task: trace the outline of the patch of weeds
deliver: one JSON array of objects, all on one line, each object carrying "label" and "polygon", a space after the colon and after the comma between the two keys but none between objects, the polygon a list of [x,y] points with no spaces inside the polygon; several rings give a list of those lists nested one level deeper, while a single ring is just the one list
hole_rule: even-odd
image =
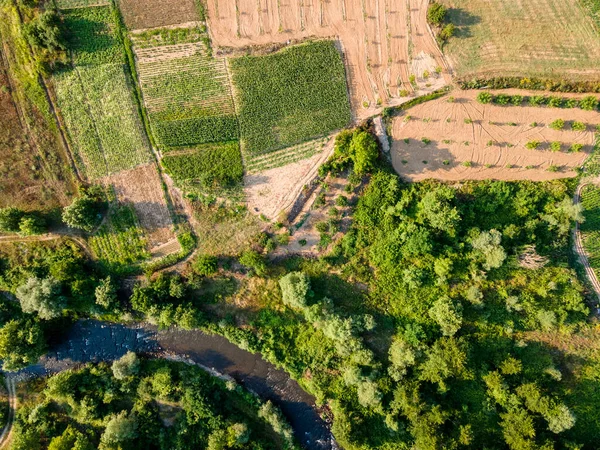
[{"label": "patch of weeds", "polygon": [[465,161],[461,164],[465,167],[472,167],[472,165],[473,165],[471,161]]},{"label": "patch of weeds", "polygon": [[428,145],[431,143],[431,139],[425,137],[424,136],[421,140],[423,144],[427,146]]},{"label": "patch of weeds", "polygon": [[344,207],[348,205],[348,199],[347,197],[342,195],[336,198],[335,203],[337,206]]},{"label": "patch of weeds", "polygon": [[470,118],[465,118],[464,121],[465,124],[472,124],[473,122],[474,121]]},{"label": "patch of weeds", "polygon": [[450,165],[450,161],[448,160],[444,160],[442,163],[442,164],[447,166]]},{"label": "patch of weeds", "polygon": [[541,142],[533,140],[535,141],[530,141],[525,144],[525,147],[528,149],[533,150],[537,149],[540,145],[540,143]]},{"label": "patch of weeds", "polygon": [[578,143],[573,143],[570,148],[570,152],[576,153],[581,151],[583,149],[583,145]]},{"label": "patch of weeds", "polygon": [[547,168],[548,173],[549,172],[558,172],[559,170],[559,166],[555,165],[552,165]]},{"label": "patch of weeds", "polygon": [[299,245],[303,247],[307,245],[307,241],[306,239],[302,239],[298,241]]},{"label": "patch of weeds", "polygon": [[562,146],[561,142],[557,141],[555,141],[551,143],[550,146],[551,151],[556,152],[560,151]]}]

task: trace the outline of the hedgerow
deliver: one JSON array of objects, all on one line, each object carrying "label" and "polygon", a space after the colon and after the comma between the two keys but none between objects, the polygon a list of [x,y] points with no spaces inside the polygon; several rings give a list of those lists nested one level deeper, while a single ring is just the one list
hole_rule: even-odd
[{"label": "hedgerow", "polygon": [[207,117],[202,117],[170,121],[162,121],[153,123],[154,132],[159,143],[165,146],[185,146],[203,143],[236,140],[239,136],[237,119],[233,116],[211,116]]},{"label": "hedgerow", "polygon": [[242,181],[243,173],[242,161],[238,141],[217,144],[200,146],[192,153],[164,156],[161,161],[166,171],[175,181],[196,182],[205,187],[230,187]]},{"label": "hedgerow", "polygon": [[332,41],[316,41],[292,47],[267,56],[245,56],[231,60],[232,77],[238,93],[240,128],[244,151],[251,155],[273,151],[329,132],[345,126],[351,119],[344,68],[340,54]]},{"label": "hedgerow", "polygon": [[111,7],[107,6],[100,6],[96,7],[81,8],[65,11],[64,16],[65,26],[68,33],[68,47],[72,54],[73,62],[77,65],[112,63],[124,63],[124,57],[123,51],[115,33],[115,25]]},{"label": "hedgerow", "polygon": [[525,102],[530,106],[538,107],[545,106],[559,108],[573,108],[577,107],[584,110],[589,111],[597,110],[599,105],[599,100],[595,96],[589,95],[580,99],[576,99],[568,97],[563,98],[555,96],[539,95],[528,96],[500,94],[495,94],[486,91],[478,93],[477,97],[478,102],[484,104],[492,103],[504,106],[511,104],[515,106],[518,106]]}]

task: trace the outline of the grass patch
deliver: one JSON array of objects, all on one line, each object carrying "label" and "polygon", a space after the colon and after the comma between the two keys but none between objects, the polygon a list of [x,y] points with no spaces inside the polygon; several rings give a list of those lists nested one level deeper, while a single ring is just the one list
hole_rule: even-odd
[{"label": "grass patch", "polygon": [[582,192],[581,199],[585,220],[580,226],[583,244],[588,255],[590,264],[597,276],[600,276],[600,188],[590,185],[584,188]]},{"label": "grass patch", "polygon": [[251,155],[266,153],[307,140],[345,126],[351,119],[344,68],[340,54],[332,41],[318,41],[292,47],[267,56],[244,56],[231,61],[233,81],[238,93],[240,128],[244,151]]},{"label": "grass patch", "polygon": [[201,117],[169,121],[153,122],[153,128],[158,142],[164,146],[172,147],[179,146],[186,146],[204,143],[235,140],[238,138],[238,126],[236,116],[214,116],[212,117]]}]

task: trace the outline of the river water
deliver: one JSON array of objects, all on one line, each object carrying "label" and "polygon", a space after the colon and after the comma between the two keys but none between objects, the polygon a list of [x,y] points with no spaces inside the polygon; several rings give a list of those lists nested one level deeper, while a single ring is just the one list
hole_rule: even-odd
[{"label": "river water", "polygon": [[313,397],[308,394],[284,371],[279,369],[256,354],[245,351],[220,336],[208,335],[200,331],[187,331],[178,329],[160,330],[148,325],[127,326],[91,320],[84,320],[78,322],[52,345],[47,355],[42,358],[38,364],[25,370],[25,374],[40,375],[57,372],[82,363],[116,360],[128,351],[182,359],[195,363],[229,376],[262,398],[270,400],[280,408],[292,426],[297,439],[308,449],[327,450],[337,448],[327,425],[318,412]]}]

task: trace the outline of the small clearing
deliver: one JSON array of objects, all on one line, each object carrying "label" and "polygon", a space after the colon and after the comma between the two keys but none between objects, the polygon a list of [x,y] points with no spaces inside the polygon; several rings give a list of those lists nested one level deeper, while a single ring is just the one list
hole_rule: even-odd
[{"label": "small clearing", "polygon": [[[455,97],[445,97],[410,108],[403,115],[393,119],[392,132],[393,142],[391,153],[394,168],[403,177],[412,181],[418,181],[430,178],[445,180],[486,179],[539,181],[576,176],[575,169],[581,165],[593,148],[595,127],[600,123],[600,114],[596,111],[586,111],[576,108],[533,107],[526,104],[519,106],[482,105],[476,101],[477,91],[460,91],[455,93]],[[558,119],[562,119],[566,122],[563,130],[552,130],[548,125]],[[575,131],[570,129],[574,120],[586,124],[586,131]],[[536,149],[525,148],[533,142],[539,143]],[[560,144],[560,150],[551,148],[553,143]],[[573,152],[573,143],[582,148]],[[527,92],[518,92],[521,96]]]}]

